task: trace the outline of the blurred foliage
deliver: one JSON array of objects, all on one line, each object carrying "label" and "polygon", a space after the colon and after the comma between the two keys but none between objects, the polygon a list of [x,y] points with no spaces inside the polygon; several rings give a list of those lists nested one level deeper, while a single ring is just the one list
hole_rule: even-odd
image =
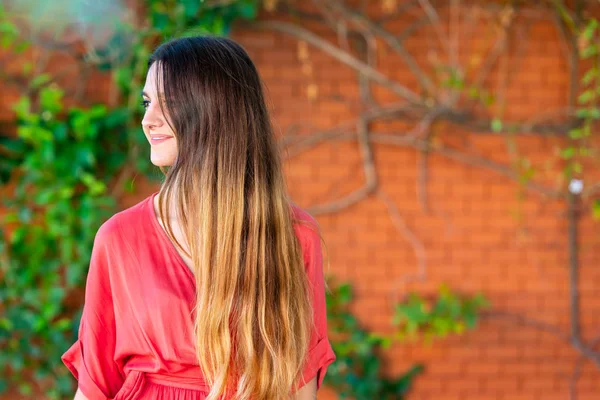
[{"label": "blurred foliage", "polygon": [[480,294],[470,297],[462,297],[453,292],[445,285],[441,286],[438,298],[432,307],[419,295],[412,293],[408,296],[407,300],[397,304],[394,319],[398,330],[392,335],[381,335],[369,332],[363,328],[350,310],[350,304],[353,298],[352,287],[348,284],[336,285],[330,277],[328,283],[327,301],[328,323],[331,334],[330,341],[338,359],[329,367],[324,383],[334,388],[341,398],[351,398],[357,400],[386,399],[403,399],[408,394],[414,378],[423,372],[425,366],[416,364],[403,374],[393,378],[382,376],[383,367],[380,355],[380,350],[389,348],[393,343],[421,337],[430,342],[433,338],[442,339],[451,334],[461,334],[468,328],[475,328],[479,311],[487,305],[487,300]]},{"label": "blurred foliage", "polygon": [[381,348],[388,348],[392,343],[391,338],[371,333],[364,329],[350,310],[350,306],[353,296],[350,284],[333,285],[332,279],[328,279],[327,305],[328,327],[331,334],[330,340],[337,359],[329,368],[323,382],[335,389],[340,398],[352,398],[357,400],[388,399],[403,399],[409,390],[414,377],[423,372],[423,366],[419,364],[413,366],[409,371],[398,377],[388,378],[382,375],[383,366],[380,354]]},{"label": "blurred foliage", "polygon": [[30,98],[24,97],[15,105],[18,127],[17,139],[4,139],[3,145],[12,149],[20,163],[15,170],[16,182],[14,197],[5,199],[3,205],[9,212],[4,216],[3,223],[13,227],[7,241],[0,239],[0,252],[6,256],[1,262],[0,299],[3,309],[0,325],[0,366],[10,366],[11,374],[2,374],[0,381],[5,388],[9,383],[17,383],[23,396],[32,393],[31,381],[21,373],[34,370],[34,380],[41,380],[51,377],[55,385],[47,394],[53,398],[73,392],[71,378],[59,367],[61,355],[72,340],[77,328],[72,327],[72,311],[65,305],[65,296],[73,289],[82,285],[88,265],[94,235],[100,223],[107,218],[115,207],[115,201],[107,192],[105,183],[123,163],[125,150],[121,142],[98,136],[98,132],[113,132],[123,122],[101,105],[85,110],[71,108],[63,119],[54,118],[62,109],[61,90],[54,87],[47,87],[39,91],[37,111],[33,113]]},{"label": "blurred foliage", "polygon": [[489,306],[489,302],[481,292],[471,296],[461,296],[451,290],[446,284],[440,286],[438,298],[434,301],[428,301],[416,293],[411,293],[407,296],[407,300],[395,306],[394,323],[397,329],[396,337],[401,340],[409,339],[414,340],[422,336],[425,342],[429,343],[435,338],[443,338],[451,334],[462,334],[467,329],[471,329],[475,327],[480,312]]}]

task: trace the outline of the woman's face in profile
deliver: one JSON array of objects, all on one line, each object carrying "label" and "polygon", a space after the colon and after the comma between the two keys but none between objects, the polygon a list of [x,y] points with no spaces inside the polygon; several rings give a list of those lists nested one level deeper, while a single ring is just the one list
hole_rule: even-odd
[{"label": "woman's face in profile", "polygon": [[175,135],[161,109],[159,102],[164,101],[164,93],[156,93],[156,85],[157,63],[153,63],[148,71],[142,94],[145,113],[141,123],[143,128],[144,133],[151,146],[151,153],[150,158],[152,163],[157,166],[172,166],[177,155],[177,143]]}]

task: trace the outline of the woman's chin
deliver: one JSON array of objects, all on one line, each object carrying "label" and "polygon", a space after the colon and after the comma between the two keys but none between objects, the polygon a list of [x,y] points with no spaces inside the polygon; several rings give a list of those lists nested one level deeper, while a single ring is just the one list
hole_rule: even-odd
[{"label": "woman's chin", "polygon": [[152,164],[158,167],[165,167],[172,166],[174,161],[169,158],[163,157],[151,157],[151,160],[150,160]]}]

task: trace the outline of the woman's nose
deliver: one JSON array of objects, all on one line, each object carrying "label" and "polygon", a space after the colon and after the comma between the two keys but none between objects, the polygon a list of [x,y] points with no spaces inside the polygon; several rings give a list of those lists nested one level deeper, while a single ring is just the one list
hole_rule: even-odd
[{"label": "woman's nose", "polygon": [[154,128],[159,127],[163,124],[162,118],[159,113],[150,106],[146,111],[143,118],[141,123],[143,128],[149,130]]}]

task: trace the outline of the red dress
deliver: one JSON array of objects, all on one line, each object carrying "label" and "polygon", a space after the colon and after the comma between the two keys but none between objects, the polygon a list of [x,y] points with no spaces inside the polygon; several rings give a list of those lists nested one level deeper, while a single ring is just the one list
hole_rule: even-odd
[{"label": "red dress", "polygon": [[[156,219],[153,202],[155,193],[137,204],[116,214],[103,224],[96,234],[86,285],[85,302],[77,341],[61,356],[62,360],[78,381],[79,389],[89,400],[128,400],[139,399],[194,400],[205,399],[209,389],[202,377],[196,358],[192,311],[195,298],[195,278]],[[336,359],[327,336],[326,310],[321,248],[318,234],[309,227],[297,224],[294,229],[302,244],[306,270],[313,290],[315,326],[311,335],[307,362],[303,375],[306,383],[315,377],[320,388],[328,366]],[[316,222],[306,211],[293,206],[296,218],[310,221],[316,229]]]}]

